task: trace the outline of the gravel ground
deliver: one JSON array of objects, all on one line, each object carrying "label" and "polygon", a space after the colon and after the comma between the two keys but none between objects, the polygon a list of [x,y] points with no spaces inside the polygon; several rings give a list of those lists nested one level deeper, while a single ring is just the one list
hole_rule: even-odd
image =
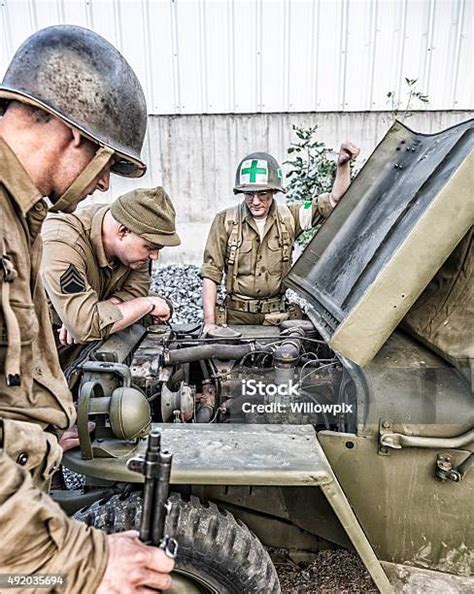
[{"label": "gravel ground", "polygon": [[288,558],[284,549],[268,549],[275,565],[280,579],[282,594],[342,594],[377,593],[376,588],[363,564],[355,553],[342,549],[320,551],[312,562],[301,567],[295,564]]},{"label": "gravel ground", "polygon": [[[203,316],[201,298],[201,291],[202,283],[198,273],[199,269],[197,266],[174,265],[170,265],[162,268],[156,266],[153,273],[151,288],[151,292],[163,297],[170,298],[174,305],[173,323],[190,323],[203,320]],[[287,295],[290,300],[298,303],[304,307],[306,302],[298,296],[294,291],[288,290]],[[220,299],[224,296],[222,285],[217,292]]]},{"label": "gravel ground", "polygon": [[[279,575],[283,594],[341,594],[376,593],[377,591],[368,573],[356,554],[342,549],[321,551],[311,563],[297,565],[290,560],[285,549],[269,549]],[[202,319],[201,296],[201,281],[198,275],[198,267],[177,265],[160,268],[153,273],[151,292],[171,299],[176,307],[173,317],[173,323],[190,323]],[[83,477],[67,469],[63,469],[66,484],[69,489],[80,488],[83,483]],[[304,301],[289,291],[289,297],[304,306]]]},{"label": "gravel ground", "polygon": [[151,287],[151,292],[163,297],[170,298],[174,305],[173,323],[189,323],[202,321],[203,317],[201,302],[201,280],[198,274],[198,266],[171,265],[161,268],[155,268],[153,275]]}]

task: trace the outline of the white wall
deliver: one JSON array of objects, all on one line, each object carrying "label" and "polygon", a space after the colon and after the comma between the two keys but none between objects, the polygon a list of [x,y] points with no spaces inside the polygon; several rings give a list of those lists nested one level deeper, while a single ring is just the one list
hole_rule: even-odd
[{"label": "white wall", "polygon": [[341,140],[350,139],[362,146],[361,163],[370,154],[393,120],[388,92],[393,91],[396,103],[404,107],[408,98],[405,77],[418,79],[415,88],[429,95],[429,104],[412,101],[409,109],[423,109],[406,122],[419,131],[435,132],[472,116],[472,0],[0,0],[0,78],[19,44],[36,29],[64,22],[88,27],[105,36],[121,50],[137,72],[148,99],[149,125],[143,156],[150,168],[143,180],[114,179],[109,192],[92,200],[108,201],[134,187],[164,185],[176,203],[183,246],[163,252],[163,261],[199,262],[209,224],[216,211],[234,203],[232,188],[236,164],[247,152],[264,149],[283,161],[292,138],[292,123],[302,126],[319,125],[320,139],[336,150]]},{"label": "white wall", "polygon": [[406,98],[405,77],[418,80],[418,89],[430,95],[429,110],[471,109],[472,103],[471,76],[472,64],[472,0],[0,0],[0,78],[20,43],[35,30],[52,24],[67,23],[88,27],[103,35],[119,48],[135,69],[146,91],[149,114],[170,114],[335,111],[377,111],[390,109],[387,92],[393,91],[397,102]]}]

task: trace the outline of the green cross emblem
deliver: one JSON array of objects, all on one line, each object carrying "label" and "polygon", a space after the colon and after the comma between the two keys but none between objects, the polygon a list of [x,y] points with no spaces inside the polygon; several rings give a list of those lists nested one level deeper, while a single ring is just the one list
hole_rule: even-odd
[{"label": "green cross emblem", "polygon": [[257,174],[267,174],[267,168],[258,167],[258,161],[252,159],[251,166],[241,170],[241,175],[249,174],[249,183],[255,183]]}]

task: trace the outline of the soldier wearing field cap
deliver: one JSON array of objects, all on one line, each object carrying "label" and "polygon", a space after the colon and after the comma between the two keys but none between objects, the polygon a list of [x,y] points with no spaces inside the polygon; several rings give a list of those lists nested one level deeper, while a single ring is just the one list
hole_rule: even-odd
[{"label": "soldier wearing field cap", "polygon": [[164,321],[171,317],[170,303],[157,296],[149,296],[150,281],[149,264],[158,259],[160,250],[164,247],[180,245],[180,240],[175,228],[175,209],[164,188],[158,187],[150,189],[138,189],[121,196],[110,205],[93,205],[83,208],[72,214],[55,214],[48,217],[43,228],[44,252],[42,262],[42,274],[46,290],[50,299],[52,319],[60,342],[60,357],[63,367],[71,358],[71,353],[76,350],[67,347],[72,344],[104,339],[111,334],[129,326],[147,314]]}]

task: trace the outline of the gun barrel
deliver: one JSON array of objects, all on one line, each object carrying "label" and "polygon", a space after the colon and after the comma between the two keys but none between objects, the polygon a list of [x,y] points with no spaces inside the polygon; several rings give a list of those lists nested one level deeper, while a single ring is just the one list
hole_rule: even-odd
[{"label": "gun barrel", "polygon": [[154,515],[151,536],[151,544],[159,547],[164,535],[164,531],[166,515],[166,505],[169,494],[169,485],[171,470],[172,456],[169,452],[165,451],[159,453],[159,466],[158,479],[156,483],[154,495]]},{"label": "gun barrel", "polygon": [[161,434],[159,430],[152,430],[149,435],[144,466],[144,474],[145,478],[143,503],[141,520],[140,525],[140,539],[142,542],[151,543],[154,508],[156,485],[156,477],[159,470],[160,449],[161,439]]},{"label": "gun barrel", "polygon": [[154,494],[154,482],[146,479],[145,480],[142,513],[140,525],[139,537],[142,542],[149,544],[151,539],[151,527],[153,506]]}]

